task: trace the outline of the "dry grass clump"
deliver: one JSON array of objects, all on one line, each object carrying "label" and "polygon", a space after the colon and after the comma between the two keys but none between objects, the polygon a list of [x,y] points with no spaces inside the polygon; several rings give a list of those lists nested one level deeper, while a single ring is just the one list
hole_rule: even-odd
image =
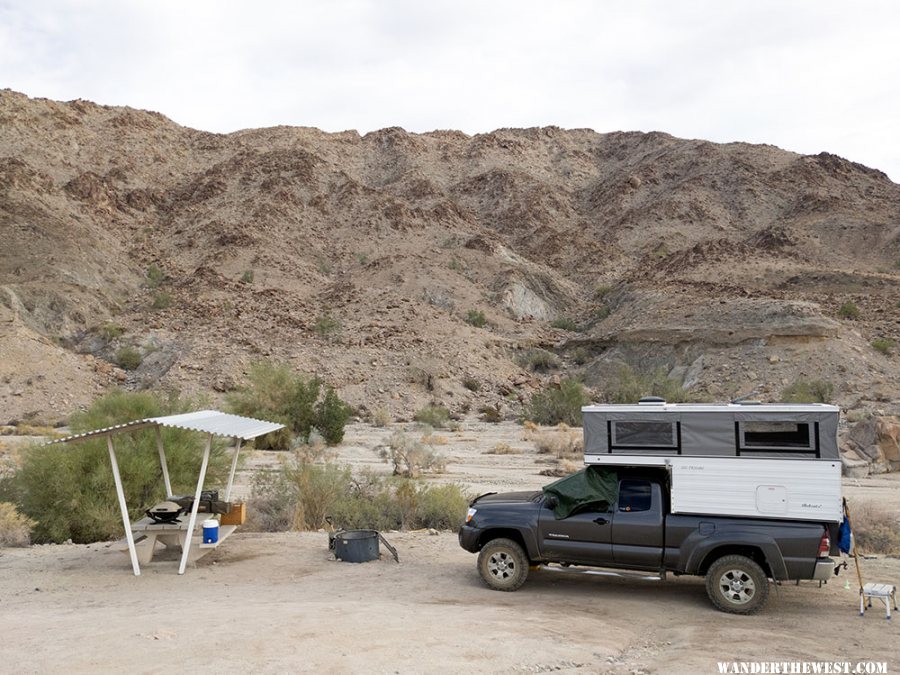
[{"label": "dry grass clump", "polygon": [[6,502],[0,502],[0,547],[25,547],[30,545],[30,538],[31,530],[37,523],[19,512],[14,504]]},{"label": "dry grass clump", "polygon": [[559,459],[577,456],[583,452],[583,437],[580,431],[574,430],[561,423],[556,429],[545,431],[535,434],[534,440],[535,446],[539,454],[551,454]]},{"label": "dry grass clump", "polygon": [[900,555],[900,517],[883,506],[870,503],[862,503],[854,507],[851,514],[852,526],[856,544],[859,552],[869,554]]},{"label": "dry grass clump", "polygon": [[484,454],[503,455],[523,454],[522,450],[512,447],[510,444],[503,442],[495,444],[491,449],[486,450]]},{"label": "dry grass clump", "polygon": [[563,477],[568,476],[582,469],[584,467],[568,459],[563,459],[558,461],[554,467],[548,468],[540,471],[538,475],[554,477]]},{"label": "dry grass clump", "polygon": [[391,414],[386,408],[375,408],[371,414],[371,421],[372,425],[379,428],[383,428],[389,426],[393,421]]}]

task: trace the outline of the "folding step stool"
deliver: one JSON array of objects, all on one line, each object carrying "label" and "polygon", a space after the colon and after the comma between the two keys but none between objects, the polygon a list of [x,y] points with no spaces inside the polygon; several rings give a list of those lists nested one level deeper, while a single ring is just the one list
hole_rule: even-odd
[{"label": "folding step stool", "polygon": [[877,598],[884,602],[886,610],[886,619],[891,620],[891,605],[896,612],[898,610],[896,598],[896,586],[890,584],[870,583],[866,583],[860,590],[860,616],[864,615],[866,607],[864,599],[868,599],[868,608],[872,607],[872,598]]}]

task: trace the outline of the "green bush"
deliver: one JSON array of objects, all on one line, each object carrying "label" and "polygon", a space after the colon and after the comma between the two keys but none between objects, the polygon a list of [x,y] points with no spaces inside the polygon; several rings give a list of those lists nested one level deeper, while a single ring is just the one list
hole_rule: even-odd
[{"label": "green bush", "polygon": [[152,288],[156,288],[162,285],[166,280],[166,274],[155,264],[151,264],[148,268],[146,273],[147,285]]},{"label": "green bush", "polygon": [[879,352],[886,355],[891,355],[896,344],[894,340],[887,338],[877,338],[870,343],[874,349]]},{"label": "green bush", "polygon": [[487,322],[485,315],[481,310],[472,309],[468,310],[465,320],[467,324],[477,327],[484,327]]},{"label": "green bush", "polygon": [[288,364],[278,364],[266,361],[253,364],[250,369],[248,385],[227,397],[227,408],[235,414],[281,422],[288,428],[256,440],[256,448],[283,450],[290,450],[295,433],[305,443],[314,427],[319,429],[328,444],[335,445],[342,440],[345,426],[351,411],[331,387],[326,387],[324,398],[320,401],[322,383],[318,377],[307,378],[294,372]]},{"label": "green bush", "polygon": [[573,319],[566,317],[558,318],[551,322],[551,326],[555,328],[573,332],[577,331],[578,327],[576,323]]},{"label": "green bush", "polygon": [[121,327],[111,322],[106,322],[100,326],[97,332],[104,339],[109,342],[119,337],[121,337],[124,331]]},{"label": "green bush", "polygon": [[807,380],[799,379],[784,389],[781,398],[781,402],[794,403],[828,403],[832,400],[833,390],[833,385],[829,382],[821,380]]},{"label": "green bush", "polygon": [[521,367],[536,372],[546,372],[558,368],[560,364],[560,360],[556,354],[540,348],[533,348],[518,357],[517,361]]},{"label": "green bush", "polygon": [[[33,446],[23,453],[21,466],[12,477],[5,479],[2,492],[14,502],[20,512],[36,522],[31,539],[39,543],[72,540],[78,544],[122,537],[122,523],[105,437],[68,445]],[[154,429],[144,429],[118,435],[113,439],[125,495],[132,519],[141,518],[146,510],[166,497],[162,477]],[[191,402],[172,397],[165,399],[147,392],[133,393],[115,391],[94,402],[86,412],[73,415],[70,422],[74,434],[139,419],[184,412],[196,408]],[[172,486],[176,494],[191,494],[195,489],[205,438],[200,434],[180,429],[163,429],[162,434]],[[207,487],[221,484],[229,466],[223,445],[214,444],[206,480]]]},{"label": "green bush", "polygon": [[478,379],[473,376],[469,375],[465,375],[462,380],[462,383],[465,388],[474,393],[479,391],[481,388],[481,383]]},{"label": "green bush", "polygon": [[242,274],[241,281],[242,283],[249,284],[253,283],[254,279],[254,272],[251,270],[247,270]]},{"label": "green bush", "polygon": [[601,300],[607,296],[611,291],[612,287],[608,285],[599,285],[594,292],[594,296],[596,300]]},{"label": "green bush", "polygon": [[339,398],[333,387],[327,385],[324,397],[320,400],[316,406],[315,426],[319,431],[327,444],[331,446],[340,444],[343,439],[345,427],[351,415],[351,407]]},{"label": "green bush", "polygon": [[444,406],[426,406],[415,413],[413,420],[428,425],[434,428],[443,428],[447,423],[449,419],[449,412]]},{"label": "green bush", "polygon": [[116,361],[120,367],[126,370],[135,370],[141,365],[143,357],[139,351],[133,347],[129,346],[122,346],[116,353]]},{"label": "green bush", "polygon": [[172,304],[172,295],[167,291],[158,291],[154,296],[152,302],[152,309],[157,310],[168,309]]},{"label": "green bush", "polygon": [[856,319],[860,316],[860,311],[857,305],[852,301],[847,301],[840,306],[838,313],[841,318],[850,319]]},{"label": "green bush", "polygon": [[324,338],[334,338],[338,336],[342,329],[342,325],[339,320],[329,315],[324,315],[318,318],[314,326],[314,331],[320,336]]},{"label": "green bush", "polygon": [[526,408],[526,418],[539,424],[548,425],[563,423],[573,426],[581,426],[582,422],[581,407],[588,404],[590,399],[582,383],[573,379],[565,379],[560,384],[559,388],[550,389],[534,394]]},{"label": "green bush", "polygon": [[612,403],[636,403],[644,396],[656,396],[664,398],[668,402],[684,402],[693,400],[689,393],[684,389],[679,381],[668,377],[665,370],[661,368],[649,374],[637,373],[628,366],[623,366],[619,371],[618,376],[605,387],[605,401]]}]

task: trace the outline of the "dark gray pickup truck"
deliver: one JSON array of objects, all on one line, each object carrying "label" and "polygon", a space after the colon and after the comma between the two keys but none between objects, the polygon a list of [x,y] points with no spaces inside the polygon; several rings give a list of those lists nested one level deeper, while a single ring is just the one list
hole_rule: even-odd
[{"label": "dark gray pickup truck", "polygon": [[481,495],[471,503],[465,524],[459,529],[459,544],[467,551],[479,553],[477,567],[486,584],[495,590],[514,591],[524,583],[531,566],[550,564],[603,567],[689,575],[705,576],[707,593],[718,610],[747,615],[760,609],[767,602],[769,579],[780,581],[807,579],[826,581],[835,574],[835,562],[827,556],[836,552],[837,528],[822,523],[699,515],[670,514],[666,471],[647,468],[618,472],[618,501],[614,505],[598,504],[559,520],[555,515],[556,498],[539,491]]}]

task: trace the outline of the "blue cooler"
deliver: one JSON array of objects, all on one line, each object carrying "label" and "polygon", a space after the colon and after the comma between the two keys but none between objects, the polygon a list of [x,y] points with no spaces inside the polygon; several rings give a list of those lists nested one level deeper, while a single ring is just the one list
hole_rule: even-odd
[{"label": "blue cooler", "polygon": [[218,542],[219,534],[219,524],[218,520],[211,519],[205,521],[202,523],[203,535],[203,544],[213,544]]}]

